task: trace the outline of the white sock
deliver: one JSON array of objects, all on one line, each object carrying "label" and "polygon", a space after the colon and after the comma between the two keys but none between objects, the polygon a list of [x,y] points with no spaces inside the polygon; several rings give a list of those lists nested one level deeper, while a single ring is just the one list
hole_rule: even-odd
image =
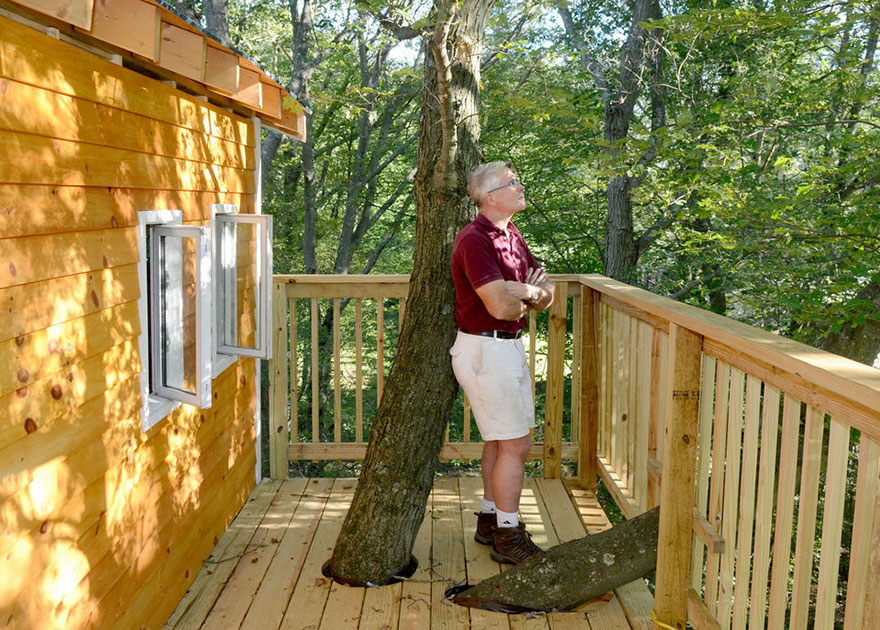
[{"label": "white sock", "polygon": [[481,513],[494,514],[497,512],[497,509],[494,501],[489,501],[484,498],[482,501]]},{"label": "white sock", "polygon": [[497,520],[496,522],[498,527],[516,527],[519,525],[518,512],[509,513],[498,510],[496,516]]}]

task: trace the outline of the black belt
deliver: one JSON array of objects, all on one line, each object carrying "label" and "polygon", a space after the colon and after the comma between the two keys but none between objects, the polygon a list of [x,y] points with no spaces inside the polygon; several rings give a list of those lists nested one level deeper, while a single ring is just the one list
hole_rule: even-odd
[{"label": "black belt", "polygon": [[474,332],[463,329],[459,330],[465,334],[504,339],[518,339],[523,334],[522,331],[512,332],[500,330],[495,330],[479,332]]}]

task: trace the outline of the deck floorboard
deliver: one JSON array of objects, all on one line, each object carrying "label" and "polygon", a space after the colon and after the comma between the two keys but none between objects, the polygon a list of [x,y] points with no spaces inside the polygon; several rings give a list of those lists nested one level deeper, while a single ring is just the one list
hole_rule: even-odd
[{"label": "deck floorboard", "polygon": [[[204,630],[304,630],[308,629],[407,630],[646,630],[653,628],[650,617],[653,598],[642,580],[617,589],[607,604],[591,603],[574,612],[528,615],[509,615],[457,607],[444,599],[447,587],[467,581],[473,584],[508,568],[491,560],[487,548],[472,539],[483,489],[479,478],[437,478],[413,552],[420,566],[407,582],[380,588],[360,589],[335,584],[321,574],[322,565],[329,557],[354,493],[356,479],[295,479],[264,482],[258,486],[165,626],[165,630],[197,629]],[[593,495],[560,480],[526,479],[521,504],[521,515],[538,546],[547,547],[610,528],[610,522]]]}]

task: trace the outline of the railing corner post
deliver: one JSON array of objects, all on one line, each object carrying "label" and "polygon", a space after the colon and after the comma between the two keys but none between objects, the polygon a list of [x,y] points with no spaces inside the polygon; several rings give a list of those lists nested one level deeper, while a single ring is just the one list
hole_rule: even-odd
[{"label": "railing corner post", "polygon": [[272,356],[269,362],[270,395],[269,442],[269,478],[274,479],[286,479],[288,475],[288,424],[287,420],[288,392],[287,303],[286,284],[281,282],[273,282],[272,309],[273,307]]},{"label": "railing corner post", "polygon": [[578,438],[578,483],[581,488],[592,491],[596,491],[598,471],[597,455],[599,423],[598,350],[598,320],[599,292],[582,284],[580,290],[581,313],[574,316],[581,318],[581,327],[582,341],[580,349],[580,403],[581,415]]},{"label": "railing corner post", "polygon": [[686,627],[692,534],[696,450],[699,419],[702,337],[692,331],[670,323],[667,370],[670,376],[665,393],[667,413],[663,456],[655,598],[656,619],[663,624],[682,629]]}]

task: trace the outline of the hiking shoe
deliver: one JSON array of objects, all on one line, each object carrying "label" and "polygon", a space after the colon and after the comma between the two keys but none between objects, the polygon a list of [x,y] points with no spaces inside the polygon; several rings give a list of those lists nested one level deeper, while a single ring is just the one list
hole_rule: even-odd
[{"label": "hiking shoe", "polygon": [[[478,517],[476,531],[473,539],[480,544],[485,545],[492,545],[493,538],[497,527],[497,518],[495,513],[483,513],[476,513]],[[525,523],[521,521],[518,526],[519,529],[525,530]]]},{"label": "hiking shoe", "polygon": [[494,561],[509,564],[518,564],[544,551],[531,541],[531,535],[523,529],[516,527],[496,527],[490,554]]}]

